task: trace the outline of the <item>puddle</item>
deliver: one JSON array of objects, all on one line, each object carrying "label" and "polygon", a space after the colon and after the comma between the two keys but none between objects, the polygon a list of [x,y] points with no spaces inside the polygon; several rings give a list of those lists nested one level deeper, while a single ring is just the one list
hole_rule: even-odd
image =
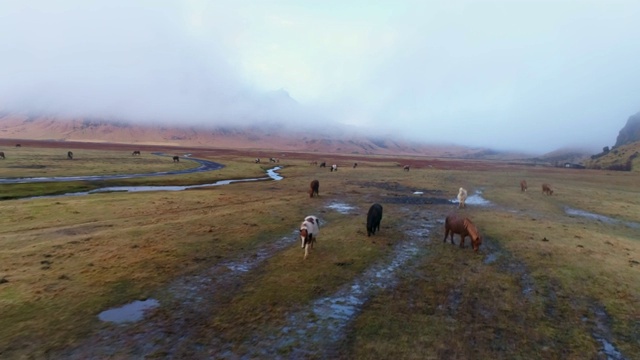
[{"label": "puddle", "polygon": [[214,183],[193,185],[177,186],[119,186],[107,187],[96,189],[86,192],[80,192],[68,193],[60,195],[41,196],[22,198],[21,200],[65,197],[70,196],[82,196],[99,193],[118,192],[137,192],[160,191],[181,191],[189,189],[227,185],[234,183],[245,182],[251,182],[269,180],[274,180],[278,181],[284,178],[275,172],[281,169],[281,167],[276,167],[271,169],[267,170],[267,177],[244,179],[221,180]]},{"label": "puddle", "polygon": [[347,214],[351,212],[351,211],[355,209],[355,207],[349,205],[344,203],[334,202],[330,204],[326,206],[326,207],[336,211],[342,214]]},{"label": "puddle", "polygon": [[422,195],[425,193],[421,191],[416,191],[412,193],[415,195]]},{"label": "puddle", "polygon": [[[482,192],[481,190],[477,190],[471,195],[469,195],[465,201],[465,205],[469,205],[488,206],[492,204],[491,202],[482,197]],[[452,203],[459,204],[459,202],[457,198],[451,200]]]},{"label": "puddle", "polygon": [[620,220],[602,215],[589,212],[581,210],[568,207],[565,207],[565,213],[571,216],[578,216],[598,221],[609,224],[622,224],[628,227],[636,229],[640,229],[640,223],[631,222],[627,221]]},{"label": "puddle", "polygon": [[120,323],[135,322],[141,320],[144,316],[144,311],[159,306],[159,302],[154,299],[149,299],[142,301],[135,301],[118,308],[111,309],[101,312],[98,316],[101,321],[107,322]]},{"label": "puddle", "polygon": [[494,262],[499,258],[500,254],[499,252],[495,252],[488,254],[485,258],[483,262],[485,263],[483,264],[490,264]]},{"label": "puddle", "polygon": [[592,334],[593,338],[602,344],[602,348],[599,350],[599,354],[604,354],[608,360],[623,360],[627,359],[623,355],[611,342],[611,333],[610,326],[611,320],[605,309],[600,305],[595,305],[590,309],[595,318],[594,321],[594,328]]},{"label": "puddle", "polygon": [[223,358],[260,358],[281,359],[318,357],[325,358],[319,354],[326,354],[331,352],[333,347],[346,335],[347,326],[361,310],[365,303],[379,291],[395,286],[397,279],[396,275],[399,269],[406,269],[407,265],[424,248],[424,244],[429,241],[429,235],[432,224],[425,224],[425,227],[405,231],[407,239],[395,246],[388,260],[373,265],[349,284],[345,285],[332,295],[317,299],[308,307],[287,316],[286,324],[278,329],[271,329],[263,333],[256,335],[244,344],[246,353],[239,356],[228,346],[220,354],[224,354]]}]

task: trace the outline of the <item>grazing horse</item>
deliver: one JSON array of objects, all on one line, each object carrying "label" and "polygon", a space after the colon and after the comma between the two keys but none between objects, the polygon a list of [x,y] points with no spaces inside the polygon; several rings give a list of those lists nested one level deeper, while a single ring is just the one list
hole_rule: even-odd
[{"label": "grazing horse", "polygon": [[354,169],[357,168],[358,164],[357,162],[355,163],[354,163],[353,167]]},{"label": "grazing horse", "polygon": [[463,208],[466,206],[465,203],[465,202],[467,198],[467,193],[466,189],[462,188],[459,188],[459,192],[457,196],[457,198],[459,202],[459,208]]},{"label": "grazing horse", "polygon": [[375,235],[375,231],[379,231],[380,227],[380,223],[382,218],[383,213],[383,209],[381,205],[375,202],[369,209],[367,216],[367,236]]},{"label": "grazing horse", "polygon": [[140,151],[138,150],[136,150],[132,152],[132,156],[141,155]]},{"label": "grazing horse", "polygon": [[326,167],[326,162],[321,162],[319,166],[320,167]]},{"label": "grazing horse", "polygon": [[270,162],[277,163],[279,163],[279,159],[275,158],[270,158],[270,160],[269,158]]},{"label": "grazing horse", "polygon": [[315,196],[319,196],[319,181],[317,180],[313,180],[310,184],[309,194],[311,199],[314,195],[315,193]]},{"label": "grazing horse", "polygon": [[521,190],[521,192],[526,192],[527,190],[527,184],[526,180],[521,180],[520,184]]},{"label": "grazing horse", "polygon": [[410,172],[410,165],[405,165],[403,169],[403,170],[408,172],[409,170]]},{"label": "grazing horse", "polygon": [[336,171],[338,170],[338,166],[335,164],[333,164],[330,169],[331,172]]},{"label": "grazing horse", "polygon": [[256,163],[260,163],[260,159],[258,158],[256,158],[254,162]]},{"label": "grazing horse", "polygon": [[317,238],[319,234],[319,227],[320,223],[318,218],[315,216],[307,216],[304,220],[300,226],[300,235],[302,246],[304,250],[304,259],[306,259],[308,255],[310,248],[313,248],[313,244],[317,241]]},{"label": "grazing horse", "polygon": [[21,147],[21,144],[19,143],[14,146],[16,147]]},{"label": "grazing horse", "polygon": [[547,183],[543,183],[542,186],[542,193],[550,196],[552,195],[554,191],[551,189],[551,185],[550,185]]},{"label": "grazing horse", "polygon": [[317,161],[314,161],[310,162],[310,165],[318,165],[318,162]]},{"label": "grazing horse", "polygon": [[173,156],[173,162],[179,162],[179,156]]},{"label": "grazing horse", "polygon": [[4,152],[0,152],[0,158],[5,159],[5,155]]},{"label": "grazing horse", "polygon": [[482,238],[479,233],[476,227],[468,217],[460,218],[455,214],[449,214],[445,220],[445,234],[443,242],[445,242],[450,233],[451,244],[455,244],[453,238],[455,233],[461,235],[460,247],[464,248],[465,239],[468,235],[471,239],[472,246],[475,252],[477,252],[482,242]]},{"label": "grazing horse", "polygon": [[69,159],[73,159],[73,152],[69,151],[68,150],[67,157]]}]

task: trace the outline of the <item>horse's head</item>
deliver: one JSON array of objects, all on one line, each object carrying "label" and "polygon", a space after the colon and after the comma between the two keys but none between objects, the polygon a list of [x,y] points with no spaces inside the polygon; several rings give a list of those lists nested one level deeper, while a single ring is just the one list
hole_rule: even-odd
[{"label": "horse's head", "polygon": [[478,234],[474,237],[472,237],[472,246],[475,252],[478,252],[479,248],[482,243],[482,237]]}]

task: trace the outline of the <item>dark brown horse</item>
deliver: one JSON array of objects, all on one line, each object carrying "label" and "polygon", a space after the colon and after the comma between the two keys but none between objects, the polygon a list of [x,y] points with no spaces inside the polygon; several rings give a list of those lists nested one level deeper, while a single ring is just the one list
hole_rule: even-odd
[{"label": "dark brown horse", "polygon": [[175,162],[179,162],[179,156],[173,156],[173,161]]},{"label": "dark brown horse", "polygon": [[526,180],[521,180],[520,184],[521,188],[521,192],[526,192],[528,187],[527,184]]},{"label": "dark brown horse", "polygon": [[550,185],[546,183],[542,184],[542,192],[543,194],[552,195],[554,191],[551,189],[551,185]]},{"label": "dark brown horse", "polygon": [[0,152],[0,158],[5,159],[5,155],[4,152]]},{"label": "dark brown horse", "polygon": [[73,152],[69,151],[68,150],[67,157],[69,159],[73,159]]},{"label": "dark brown horse", "polygon": [[472,246],[475,252],[477,252],[482,242],[482,239],[476,227],[468,217],[460,218],[455,214],[451,214],[446,217],[445,224],[445,234],[443,242],[445,242],[450,233],[451,244],[455,244],[453,238],[454,234],[458,234],[461,236],[460,247],[464,248],[465,239],[468,235],[471,239]]},{"label": "dark brown horse", "polygon": [[139,150],[136,150],[132,152],[132,156],[136,156],[136,155],[140,156],[141,154]]},{"label": "dark brown horse", "polygon": [[313,180],[310,184],[309,194],[311,199],[314,195],[315,193],[315,196],[319,196],[319,181],[317,180]]}]

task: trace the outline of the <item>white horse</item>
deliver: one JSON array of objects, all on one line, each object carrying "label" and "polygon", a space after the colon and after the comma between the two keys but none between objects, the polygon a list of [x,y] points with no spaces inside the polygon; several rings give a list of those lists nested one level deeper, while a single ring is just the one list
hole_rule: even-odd
[{"label": "white horse", "polygon": [[465,201],[467,197],[467,190],[461,187],[457,196],[457,198],[459,202],[459,208],[464,208],[465,206]]},{"label": "white horse", "polygon": [[300,230],[301,244],[304,250],[304,259],[306,259],[309,252],[309,248],[313,248],[313,244],[317,239],[319,232],[319,219],[315,216],[311,216],[306,217],[300,226]]}]

